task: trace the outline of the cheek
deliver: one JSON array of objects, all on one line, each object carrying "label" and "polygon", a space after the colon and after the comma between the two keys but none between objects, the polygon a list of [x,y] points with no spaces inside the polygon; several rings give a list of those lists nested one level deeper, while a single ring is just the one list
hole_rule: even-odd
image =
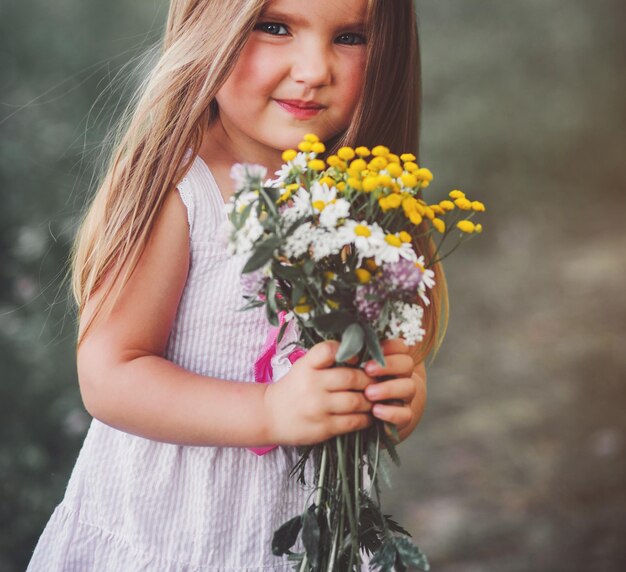
[{"label": "cheek", "polygon": [[232,97],[242,98],[249,95],[270,94],[275,86],[280,74],[277,58],[270,46],[263,46],[251,39],[244,48],[231,74],[224,85],[225,91]]},{"label": "cheek", "polygon": [[353,109],[358,101],[364,80],[364,74],[365,58],[360,58],[357,63],[351,61],[350,65],[346,65],[342,73],[343,77],[343,87],[345,107]]}]

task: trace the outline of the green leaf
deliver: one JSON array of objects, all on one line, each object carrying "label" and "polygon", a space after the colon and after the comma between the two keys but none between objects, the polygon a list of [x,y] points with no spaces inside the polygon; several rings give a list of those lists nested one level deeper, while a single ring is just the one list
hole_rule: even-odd
[{"label": "green leaf", "polygon": [[370,561],[370,565],[379,567],[379,572],[393,572],[393,566],[396,559],[397,551],[394,542],[390,539],[386,539],[381,546],[376,552]]},{"label": "green leaf", "polygon": [[364,333],[362,328],[358,323],[354,323],[347,327],[342,336],[341,343],[336,355],[336,362],[344,362],[361,351],[364,343]]},{"label": "green leaf", "polygon": [[307,510],[302,517],[303,521],[302,537],[308,559],[314,569],[316,569],[318,565],[320,531],[317,519],[313,511]]},{"label": "green leaf", "polygon": [[256,203],[252,202],[247,205],[246,206],[242,212],[238,215],[237,222],[237,228],[241,229],[244,225],[252,209],[255,204]]},{"label": "green leaf", "polygon": [[277,529],[274,533],[272,541],[272,553],[277,556],[280,556],[284,554],[291,554],[290,548],[295,544],[299,533],[302,527],[302,515],[295,516]]},{"label": "green leaf", "polygon": [[431,568],[426,557],[421,551],[410,539],[403,537],[393,537],[393,542],[396,548],[398,554],[402,562],[407,566],[414,566],[426,572]]},{"label": "green leaf", "polygon": [[259,269],[271,259],[275,250],[279,245],[279,238],[275,236],[271,236],[256,246],[255,252],[253,254],[248,260],[242,270],[242,273],[247,273]]},{"label": "green leaf", "polygon": [[281,325],[277,338],[277,345],[278,343],[279,345],[282,340],[289,323],[290,322],[286,321]]},{"label": "green leaf", "polygon": [[391,517],[391,515],[384,515],[385,520],[389,529],[394,532],[398,532],[407,536],[410,537],[413,536],[405,529],[394,520]]},{"label": "green leaf", "polygon": [[305,289],[303,284],[297,281],[294,285],[291,296],[292,300],[292,305],[295,306],[299,304],[299,301],[304,294],[305,293]]},{"label": "green leaf", "polygon": [[370,354],[383,368],[386,364],[382,348],[377,334],[374,330],[369,324],[365,324],[364,327],[365,339],[366,345]]},{"label": "green leaf", "polygon": [[272,272],[275,277],[280,278],[289,282],[294,282],[301,279],[299,270],[292,266],[284,265],[277,261],[274,261],[272,268]]},{"label": "green leaf", "polygon": [[270,280],[267,285],[266,292],[266,300],[268,304],[271,308],[273,312],[277,313],[278,311],[276,297],[276,284],[274,280]]},{"label": "green leaf", "polygon": [[317,329],[323,332],[336,332],[345,330],[349,325],[355,323],[357,319],[355,315],[345,311],[335,311],[317,316],[312,320],[316,328]]},{"label": "green leaf", "polygon": [[[380,427],[380,434],[381,440],[385,445],[386,451],[396,466],[400,466],[400,459],[397,453],[395,444],[389,436],[383,427]],[[388,422],[383,422],[384,425],[389,426]],[[391,426],[390,429],[393,433],[393,429]],[[396,431],[397,434],[397,428]]]},{"label": "green leaf", "polygon": [[261,300],[250,300],[250,301],[246,303],[243,307],[240,308],[236,311],[244,311],[252,309],[266,305],[265,304],[265,302]]}]

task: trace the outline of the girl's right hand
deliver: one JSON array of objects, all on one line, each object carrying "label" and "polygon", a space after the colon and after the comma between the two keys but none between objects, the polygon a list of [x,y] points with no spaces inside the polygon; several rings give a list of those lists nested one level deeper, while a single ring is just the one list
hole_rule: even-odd
[{"label": "girl's right hand", "polygon": [[304,356],[294,363],[289,372],[276,382],[267,385],[265,395],[266,414],[268,421],[268,437],[272,443],[295,446],[316,444],[338,435],[366,428],[372,425],[374,420],[370,412],[373,405],[364,395],[363,390],[375,380],[359,368],[339,367],[332,367],[335,363],[335,356],[340,344],[335,341],[324,341],[313,346]]}]

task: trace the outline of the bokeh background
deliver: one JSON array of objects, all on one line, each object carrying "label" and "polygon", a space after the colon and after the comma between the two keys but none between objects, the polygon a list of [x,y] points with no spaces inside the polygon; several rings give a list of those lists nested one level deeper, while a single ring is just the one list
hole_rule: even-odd
[{"label": "bokeh background", "polygon": [[[428,372],[428,405],[420,428],[400,446],[401,467],[389,466],[394,488],[384,490],[385,510],[406,526],[438,572],[618,572],[626,570],[626,353],[624,349],[626,258],[626,4],[621,0],[526,0],[522,2],[418,0],[423,58],[424,98],[421,162],[436,174],[429,195],[438,199],[457,186],[489,206],[483,217],[484,233],[447,261],[451,308],[447,340]],[[23,571],[44,524],[61,498],[90,420],[81,403],[74,363],[75,318],[67,288],[62,287],[69,247],[105,134],[135,81],[127,75],[162,34],[166,1],[4,0],[0,1],[0,445],[0,572]]]}]

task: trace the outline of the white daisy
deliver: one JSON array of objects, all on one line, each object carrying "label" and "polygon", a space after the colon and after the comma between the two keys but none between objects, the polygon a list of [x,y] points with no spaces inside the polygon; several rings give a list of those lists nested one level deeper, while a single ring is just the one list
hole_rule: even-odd
[{"label": "white daisy", "polygon": [[303,188],[301,186],[291,198],[291,205],[284,207],[280,212],[286,224],[285,226],[288,227],[301,217],[313,214],[313,209],[311,205],[311,198],[309,193]]},{"label": "white daisy", "polygon": [[284,182],[290,178],[303,172],[306,170],[310,154],[302,152],[299,152],[294,159],[282,165],[279,170],[275,171],[276,179],[279,183]]},{"label": "white daisy", "polygon": [[423,255],[418,258],[417,263],[423,271],[422,279],[418,287],[418,294],[426,306],[430,305],[430,301],[426,295],[426,288],[431,289],[435,284],[434,278],[435,274],[432,269],[426,269],[424,266],[424,257]]},{"label": "white daisy", "polygon": [[400,243],[399,245],[393,244],[385,240],[374,257],[374,260],[377,265],[384,263],[398,262],[401,257],[413,262],[417,262],[417,256],[410,242],[401,242],[396,233],[396,237]]},{"label": "white daisy", "polygon": [[366,221],[356,221],[348,218],[340,228],[342,233],[346,234],[346,243],[350,242],[354,244],[358,254],[360,264],[363,258],[375,256],[381,246],[385,241],[384,236],[384,232],[380,226],[375,222],[370,224]]}]

